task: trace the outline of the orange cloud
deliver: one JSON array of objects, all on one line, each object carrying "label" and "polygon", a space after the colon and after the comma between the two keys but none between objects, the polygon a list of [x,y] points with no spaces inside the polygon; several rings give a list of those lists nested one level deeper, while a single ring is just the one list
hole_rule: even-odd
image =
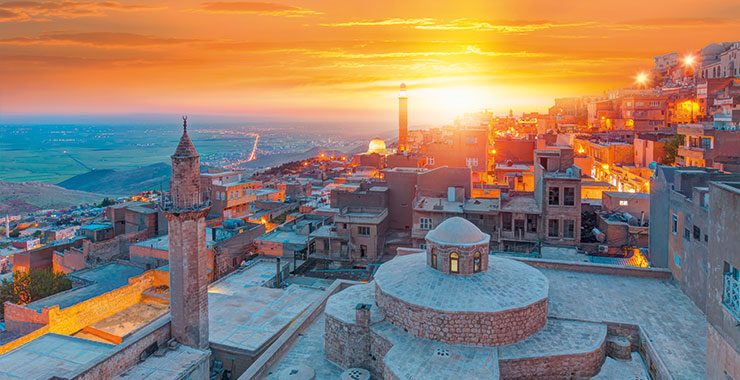
[{"label": "orange cloud", "polygon": [[99,32],[63,33],[58,32],[45,34],[35,37],[19,37],[0,39],[0,44],[17,45],[84,45],[96,47],[139,47],[173,45],[182,44],[197,41],[192,39],[174,38],[163,38],[150,35],[137,34],[133,33]]},{"label": "orange cloud", "polygon": [[251,14],[279,16],[294,17],[300,17],[308,15],[313,15],[324,14],[320,12],[295,6],[264,2],[209,2],[203,4],[202,8],[189,10],[211,13]]},{"label": "orange cloud", "polygon": [[464,30],[487,31],[496,31],[506,33],[525,33],[539,30],[564,27],[576,27],[592,25],[597,23],[593,22],[562,23],[547,21],[481,21],[464,18],[456,19],[450,22],[443,23],[431,18],[406,19],[400,18],[385,18],[387,19],[367,20],[320,24],[321,26],[340,27],[365,26],[386,26],[397,25],[410,26],[417,29],[434,30]]},{"label": "orange cloud", "polygon": [[70,0],[64,0],[62,1],[12,1],[0,3],[0,21],[49,21],[53,18],[74,18],[86,16],[101,16],[106,14],[106,11],[135,11],[144,10],[163,9],[166,7],[156,7],[144,5],[128,5],[115,1],[89,2]]},{"label": "orange cloud", "polygon": [[332,23],[322,23],[321,26],[336,27],[365,26],[375,26],[398,25],[434,25],[434,19],[430,18],[413,19],[391,18],[387,18],[385,19],[356,21]]}]

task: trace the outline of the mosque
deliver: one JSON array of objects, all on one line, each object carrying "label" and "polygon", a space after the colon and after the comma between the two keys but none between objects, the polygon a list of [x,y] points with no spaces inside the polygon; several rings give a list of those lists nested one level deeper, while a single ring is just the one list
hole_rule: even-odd
[{"label": "mosque", "polygon": [[[548,278],[537,269],[519,261],[489,255],[489,236],[465,219],[454,217],[446,220],[426,235],[426,250],[399,256],[381,266],[377,271],[373,282],[350,287],[329,297],[325,309],[325,359],[362,378],[410,379],[421,374],[427,379],[575,379],[592,377],[598,374],[607,356],[607,324],[548,317]],[[629,355],[630,343],[627,338],[609,340],[610,355]]]}]

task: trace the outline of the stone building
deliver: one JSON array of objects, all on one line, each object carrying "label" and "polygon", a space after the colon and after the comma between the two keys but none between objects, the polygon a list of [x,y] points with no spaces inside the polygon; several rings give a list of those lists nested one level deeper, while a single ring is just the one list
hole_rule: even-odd
[{"label": "stone building", "polygon": [[378,379],[407,379],[421,375],[437,379],[524,379],[587,378],[599,373],[607,352],[607,324],[547,318],[549,281],[539,270],[517,261],[488,255],[489,236],[465,219],[454,217],[448,219],[427,234],[426,250],[399,256],[379,267],[373,282],[354,286],[331,296],[326,303],[325,342],[325,358],[343,369],[362,368]]}]

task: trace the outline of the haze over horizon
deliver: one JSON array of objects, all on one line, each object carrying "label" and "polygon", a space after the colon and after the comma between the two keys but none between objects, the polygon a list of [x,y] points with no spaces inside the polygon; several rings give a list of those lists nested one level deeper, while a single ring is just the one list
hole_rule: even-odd
[{"label": "haze over horizon", "polygon": [[675,51],[686,55],[711,43],[737,39],[740,34],[740,21],[728,16],[740,13],[740,3],[712,0],[703,3],[676,1],[577,2],[518,1],[516,6],[483,1],[441,4],[416,1],[359,3],[316,0],[264,2],[144,1],[62,1],[0,2],[0,113],[14,119],[36,114],[65,115],[178,114],[222,115],[226,118],[290,122],[376,123],[393,127],[397,112],[396,94],[401,81],[409,86],[410,125],[449,122],[459,113],[486,108],[498,113],[547,110],[555,97],[595,94],[631,84],[637,72],[651,68],[653,56]]}]

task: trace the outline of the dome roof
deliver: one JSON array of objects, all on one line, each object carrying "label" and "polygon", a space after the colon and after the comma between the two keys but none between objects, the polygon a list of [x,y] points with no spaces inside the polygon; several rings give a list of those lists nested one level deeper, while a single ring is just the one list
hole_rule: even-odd
[{"label": "dome roof", "polygon": [[368,153],[387,154],[387,151],[385,142],[381,139],[377,137],[370,141],[368,148]]},{"label": "dome roof", "polygon": [[452,217],[445,220],[441,223],[433,230],[427,233],[426,239],[439,244],[452,245],[468,245],[485,243],[489,241],[490,236],[484,233],[475,225],[466,219],[459,217]]},{"label": "dome roof", "polygon": [[722,52],[726,49],[719,44],[715,43],[714,43],[712,43],[701,49],[701,53],[703,56],[710,55],[718,55],[722,53]]}]

